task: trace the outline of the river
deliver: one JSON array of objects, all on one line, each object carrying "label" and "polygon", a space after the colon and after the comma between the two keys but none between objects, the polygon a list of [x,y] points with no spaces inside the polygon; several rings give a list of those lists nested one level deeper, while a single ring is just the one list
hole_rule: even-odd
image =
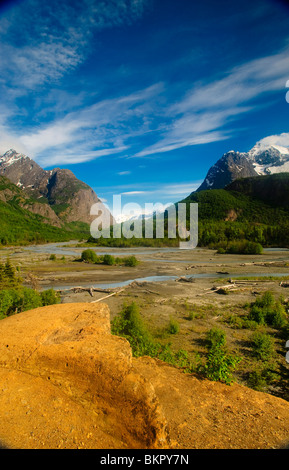
[{"label": "river", "polygon": [[[215,259],[209,258],[204,259],[200,258],[194,250],[190,251],[167,247],[168,248],[113,248],[89,247],[99,255],[110,254],[114,256],[125,256],[132,255],[139,256],[142,261],[148,261],[158,263],[165,263],[196,264],[200,266],[205,265],[220,265],[220,258]],[[87,287],[112,288],[125,286],[134,281],[143,282],[160,282],[174,280],[180,277],[193,278],[213,278],[211,279],[245,276],[249,277],[264,276],[264,272],[241,272],[232,272],[228,273],[227,271],[223,273],[220,271],[212,273],[196,272],[189,274],[184,268],[184,272],[178,272],[178,275],[150,275],[143,277],[133,277],[123,281],[88,283],[80,281],[83,287]],[[60,256],[80,256],[85,247],[76,247],[77,241],[66,242],[52,243],[41,245],[33,245],[19,248],[9,255],[11,258],[20,254],[21,252],[39,254],[54,254]],[[289,250],[286,248],[265,248],[264,254],[267,261],[288,259]],[[53,285],[54,289],[61,290],[75,287],[75,285],[68,282],[58,285],[56,281]],[[284,276],[287,272],[270,272],[270,276]],[[228,258],[225,261],[226,265],[230,265],[236,264],[236,260]],[[280,253],[280,257],[269,258],[270,252],[272,255]],[[182,254],[179,258],[171,255],[175,253]],[[162,255],[159,257],[150,257],[150,255]],[[258,261],[264,261],[264,259],[258,258]],[[185,251],[187,256],[183,256]],[[162,256],[168,253],[168,256]]]}]

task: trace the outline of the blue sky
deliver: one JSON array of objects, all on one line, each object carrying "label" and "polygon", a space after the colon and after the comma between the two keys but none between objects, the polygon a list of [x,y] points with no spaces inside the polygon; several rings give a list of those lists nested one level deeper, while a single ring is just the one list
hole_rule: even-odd
[{"label": "blue sky", "polygon": [[72,1],[13,0],[0,3],[0,154],[12,147],[29,156],[46,169],[58,167],[71,169],[77,177],[88,184],[111,206],[112,194],[122,194],[123,202],[156,203],[177,202],[198,187],[212,164],[228,150],[248,151],[259,140],[271,135],[273,142],[289,146],[289,104],[285,99],[289,77],[289,4],[284,1],[263,0],[235,2],[220,0],[92,0]]}]

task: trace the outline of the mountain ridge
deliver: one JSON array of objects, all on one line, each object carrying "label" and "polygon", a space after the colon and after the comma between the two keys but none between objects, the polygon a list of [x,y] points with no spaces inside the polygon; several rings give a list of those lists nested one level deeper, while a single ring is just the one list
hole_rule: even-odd
[{"label": "mountain ridge", "polygon": [[289,149],[283,146],[270,143],[266,143],[266,139],[263,139],[255,144],[249,152],[242,152],[231,150],[223,155],[215,164],[210,167],[204,180],[197,190],[198,191],[209,189],[219,189],[223,188],[237,179],[258,176],[274,174],[278,173],[289,172]]},{"label": "mountain ridge", "polygon": [[[60,226],[66,223],[81,222],[89,224],[96,218],[90,215],[90,210],[93,205],[101,202],[97,195],[91,187],[77,178],[71,170],[65,169],[55,168],[51,170],[45,170],[33,160],[29,157],[12,149],[10,149],[0,157],[0,175],[4,176],[21,189],[26,194],[31,198],[35,200],[33,207],[34,212],[43,214],[43,204],[47,204],[46,213],[52,225]],[[104,211],[107,210],[103,204]],[[37,206],[36,202],[41,204]]]}]

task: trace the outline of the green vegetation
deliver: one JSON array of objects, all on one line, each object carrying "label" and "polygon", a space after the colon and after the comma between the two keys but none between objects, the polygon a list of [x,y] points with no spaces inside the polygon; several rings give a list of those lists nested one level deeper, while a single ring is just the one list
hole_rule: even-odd
[{"label": "green vegetation", "polygon": [[[146,355],[160,359],[182,369],[184,372],[197,374],[210,380],[223,382],[228,385],[236,381],[252,388],[274,394],[288,400],[288,386],[289,374],[285,364],[285,343],[289,336],[289,324],[287,311],[289,304],[286,299],[273,295],[271,291],[266,291],[251,303],[236,306],[229,309],[211,304],[201,305],[190,303],[186,300],[167,300],[167,305],[175,310],[175,314],[170,314],[169,322],[160,318],[154,323],[150,322],[153,307],[146,302],[140,307],[135,303],[124,305],[122,311],[112,320],[112,332],[117,335],[124,336],[131,344],[133,355],[138,356]],[[252,318],[252,314],[257,307],[264,314],[256,320]]]},{"label": "green vegetation", "polygon": [[[235,187],[233,184],[224,189],[208,190],[193,193],[181,202],[187,204],[187,229],[189,229],[189,203],[198,203],[198,246],[203,246],[218,250],[222,253],[257,254],[262,253],[262,247],[269,246],[284,247],[289,246],[289,205],[288,200],[289,174],[284,173],[279,175],[271,175],[267,177],[247,178],[243,180],[237,180]],[[147,246],[157,247],[168,246],[178,246],[180,239],[177,232],[177,238],[168,238],[168,222],[167,213],[165,213],[164,222],[164,238],[157,238],[156,229],[156,218],[153,219],[154,237],[149,239],[145,237],[145,221],[143,221],[142,238],[133,237],[129,239],[123,237],[114,239],[112,229],[110,238],[103,238],[95,239],[89,236],[87,243],[96,246],[112,246],[116,247]]]},{"label": "green vegetation", "polygon": [[262,296],[257,299],[250,309],[248,319],[253,321],[261,325],[268,325],[277,328],[281,328],[285,326],[287,322],[287,317],[284,305],[282,305],[281,301],[275,299],[273,294],[269,291],[266,291]]},{"label": "green vegetation", "polygon": [[17,270],[12,265],[8,259],[5,264],[0,264],[0,319],[6,318],[8,316],[35,308],[60,302],[60,295],[52,289],[40,292],[34,289],[25,287],[22,286],[22,280]]},{"label": "green vegetation", "polygon": [[135,256],[121,257],[115,257],[111,255],[107,254],[99,256],[94,251],[90,249],[87,249],[82,252],[81,259],[82,261],[95,264],[102,264],[111,266],[114,265],[122,265],[132,267],[136,266],[139,263]]},{"label": "green vegetation", "polygon": [[50,225],[45,218],[37,214],[33,214],[27,210],[21,208],[16,202],[10,201],[7,203],[0,201],[0,217],[1,221],[0,234],[0,245],[24,245],[37,243],[56,242],[68,241],[74,239],[87,238],[87,234],[89,233],[89,226],[87,226],[85,230],[72,229],[66,225],[62,228],[60,228]]},{"label": "green vegetation", "polygon": [[242,240],[236,240],[238,241],[233,241],[225,242],[227,241],[220,242],[213,247],[218,250],[216,251],[220,254],[224,253],[235,254],[260,254],[263,252],[263,248],[260,243],[252,242],[254,241]]},{"label": "green vegetation", "polygon": [[208,349],[208,353],[206,362],[204,366],[204,372],[207,378],[214,381],[220,381],[225,383],[229,385],[233,380],[233,372],[241,360],[241,357],[234,355],[228,353],[226,347],[226,337],[225,332],[217,328],[213,328],[207,332]]},{"label": "green vegetation", "polygon": [[35,200],[23,194],[23,191],[3,176],[0,176],[0,190],[9,195],[6,202],[0,200],[0,218],[1,222],[0,231],[0,245],[25,245],[35,243],[57,242],[66,241],[73,239],[87,239],[89,232],[89,225],[84,223],[68,224],[64,224],[61,228],[50,225],[49,220],[42,216],[34,213],[23,207],[32,207],[36,203],[46,203],[45,198]]},{"label": "green vegetation", "polygon": [[[229,385],[233,380],[233,372],[240,361],[240,357],[228,354],[225,344],[225,334],[220,330],[210,330],[207,337],[209,346],[205,364],[201,363],[198,355],[196,354],[197,363],[191,360],[187,351],[180,349],[175,352],[172,351],[170,343],[163,344],[157,341],[146,326],[140,314],[139,307],[134,301],[131,305],[125,305],[120,313],[113,319],[111,327],[113,334],[125,337],[129,342],[132,348],[133,355],[137,357],[146,355],[157,358],[176,366],[183,368],[185,372],[197,372],[204,375],[211,380],[224,382]],[[171,319],[166,331],[170,334],[174,335],[179,332],[179,323]]]},{"label": "green vegetation", "polygon": [[179,324],[175,319],[171,318],[169,324],[167,328],[168,333],[171,334],[177,334],[179,332],[180,328]]},{"label": "green vegetation", "polygon": [[131,305],[124,305],[121,311],[112,321],[112,334],[118,335],[126,338],[129,342],[131,346],[133,355],[136,357],[147,355],[152,357],[157,358],[176,366],[182,367],[188,370],[192,370],[192,364],[188,357],[187,352],[181,349],[176,352],[172,351],[169,343],[163,344],[157,342],[146,326],[140,314],[139,307],[134,301]]},{"label": "green vegetation", "polygon": [[252,335],[251,339],[252,349],[254,356],[258,359],[268,360],[269,359],[273,356],[275,351],[274,348],[274,344],[272,339],[270,335],[266,333],[264,333],[260,331],[257,331]]}]

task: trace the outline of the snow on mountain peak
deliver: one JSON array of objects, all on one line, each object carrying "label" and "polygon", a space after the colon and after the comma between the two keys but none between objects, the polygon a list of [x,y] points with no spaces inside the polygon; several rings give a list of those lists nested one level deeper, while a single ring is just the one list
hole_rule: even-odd
[{"label": "snow on mountain peak", "polygon": [[4,155],[0,157],[0,164],[5,164],[6,167],[11,165],[15,163],[15,162],[19,160],[28,158],[26,155],[19,153],[15,150],[13,149],[9,149]]},{"label": "snow on mountain peak", "polygon": [[288,157],[289,155],[289,148],[274,144],[267,144],[264,142],[260,141],[255,144],[255,145],[248,153],[249,158],[253,158],[257,156],[266,151],[275,151],[279,152],[280,156],[284,156]]}]

